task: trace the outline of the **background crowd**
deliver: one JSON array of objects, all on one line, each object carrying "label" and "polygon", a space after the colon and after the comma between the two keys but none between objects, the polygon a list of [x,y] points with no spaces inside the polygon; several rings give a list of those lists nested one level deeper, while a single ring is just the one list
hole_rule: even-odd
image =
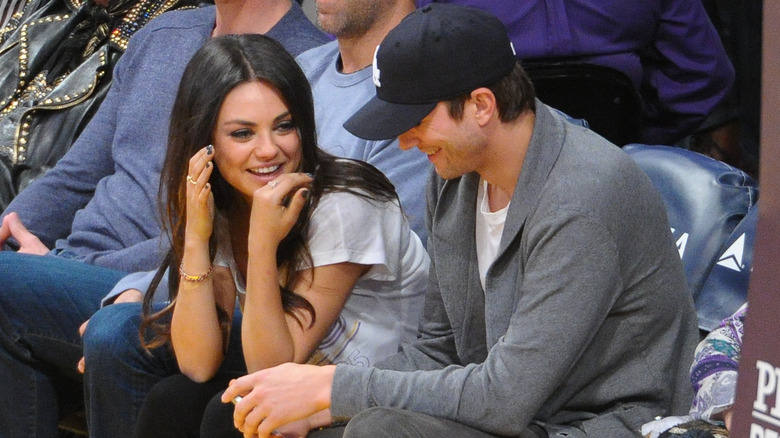
[{"label": "background crowd", "polygon": [[[61,436],[66,415],[85,409],[90,436],[240,436],[240,432],[322,436],[404,435],[518,436],[631,436],[663,433],[673,421],[649,423],[656,416],[728,425],[732,375],[713,365],[725,335],[739,346],[744,313],[738,313],[695,348],[702,336],[661,200],[644,174],[614,145],[585,127],[589,115],[548,107],[522,66],[591,64],[614,71],[634,87],[641,125],[631,143],[675,146],[702,152],[757,177],[761,4],[695,0],[611,3],[597,0],[510,2],[399,0],[213,0],[9,0],[0,5],[0,290],[0,437]],[[272,380],[302,401],[295,410],[273,402]],[[305,394],[291,375],[310,378]]]}]

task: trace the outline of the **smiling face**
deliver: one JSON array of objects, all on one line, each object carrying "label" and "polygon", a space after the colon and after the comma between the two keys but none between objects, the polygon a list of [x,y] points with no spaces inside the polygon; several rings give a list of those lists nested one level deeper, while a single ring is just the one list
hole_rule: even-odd
[{"label": "smiling face", "polygon": [[255,191],[282,174],[299,171],[301,164],[301,142],[292,116],[277,90],[261,81],[254,81],[240,84],[230,91],[225,98],[219,111],[213,135],[215,151],[215,163],[224,179],[242,195],[250,204]]},{"label": "smiling face", "polygon": [[484,160],[483,143],[478,133],[470,123],[473,118],[464,116],[461,120],[454,119],[449,114],[446,103],[440,101],[433,111],[429,114],[416,126],[398,137],[400,149],[406,150],[416,147],[421,151],[426,154],[440,176],[446,179],[456,178],[472,171],[479,171],[481,164]]}]

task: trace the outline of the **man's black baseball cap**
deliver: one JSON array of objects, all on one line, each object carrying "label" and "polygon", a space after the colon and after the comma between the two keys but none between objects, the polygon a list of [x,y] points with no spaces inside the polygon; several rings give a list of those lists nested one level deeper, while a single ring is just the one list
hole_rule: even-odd
[{"label": "man's black baseball cap", "polygon": [[353,115],[344,125],[347,130],[358,137],[370,140],[377,140],[394,138],[415,126],[434,109],[438,102],[466,94],[477,88],[490,85],[510,73],[516,64],[515,53],[503,23],[490,13],[471,7],[434,3],[414,11],[389,32],[375,52],[373,64],[373,80],[376,87],[376,96]]}]

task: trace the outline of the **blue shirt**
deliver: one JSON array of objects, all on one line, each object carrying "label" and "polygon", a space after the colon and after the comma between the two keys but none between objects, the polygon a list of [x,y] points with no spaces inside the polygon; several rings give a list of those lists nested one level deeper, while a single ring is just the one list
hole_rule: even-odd
[{"label": "blue shirt", "polygon": [[396,139],[373,141],[361,139],[348,132],[343,126],[344,122],[373,97],[376,93],[370,66],[355,72],[347,74],[339,72],[340,54],[336,40],[303,53],[296,58],[311,84],[315,108],[318,141],[321,148],[333,155],[365,161],[382,171],[394,185],[411,226],[425,244],[427,233],[425,226],[425,186],[431,167],[426,155],[415,148],[408,151],[401,150]]}]

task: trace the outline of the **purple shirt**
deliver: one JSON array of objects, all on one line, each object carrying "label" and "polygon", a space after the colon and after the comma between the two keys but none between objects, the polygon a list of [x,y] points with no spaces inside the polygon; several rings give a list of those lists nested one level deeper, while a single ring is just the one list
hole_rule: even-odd
[{"label": "purple shirt", "polygon": [[589,62],[616,68],[627,74],[640,92],[643,102],[643,128],[642,142],[650,144],[673,144],[693,132],[730,89],[734,80],[734,71],[717,33],[700,0],[656,0],[634,1],[580,0],[513,1],[509,0],[417,0],[418,7],[435,2],[477,7],[491,12],[505,23],[519,59],[583,57]]}]

